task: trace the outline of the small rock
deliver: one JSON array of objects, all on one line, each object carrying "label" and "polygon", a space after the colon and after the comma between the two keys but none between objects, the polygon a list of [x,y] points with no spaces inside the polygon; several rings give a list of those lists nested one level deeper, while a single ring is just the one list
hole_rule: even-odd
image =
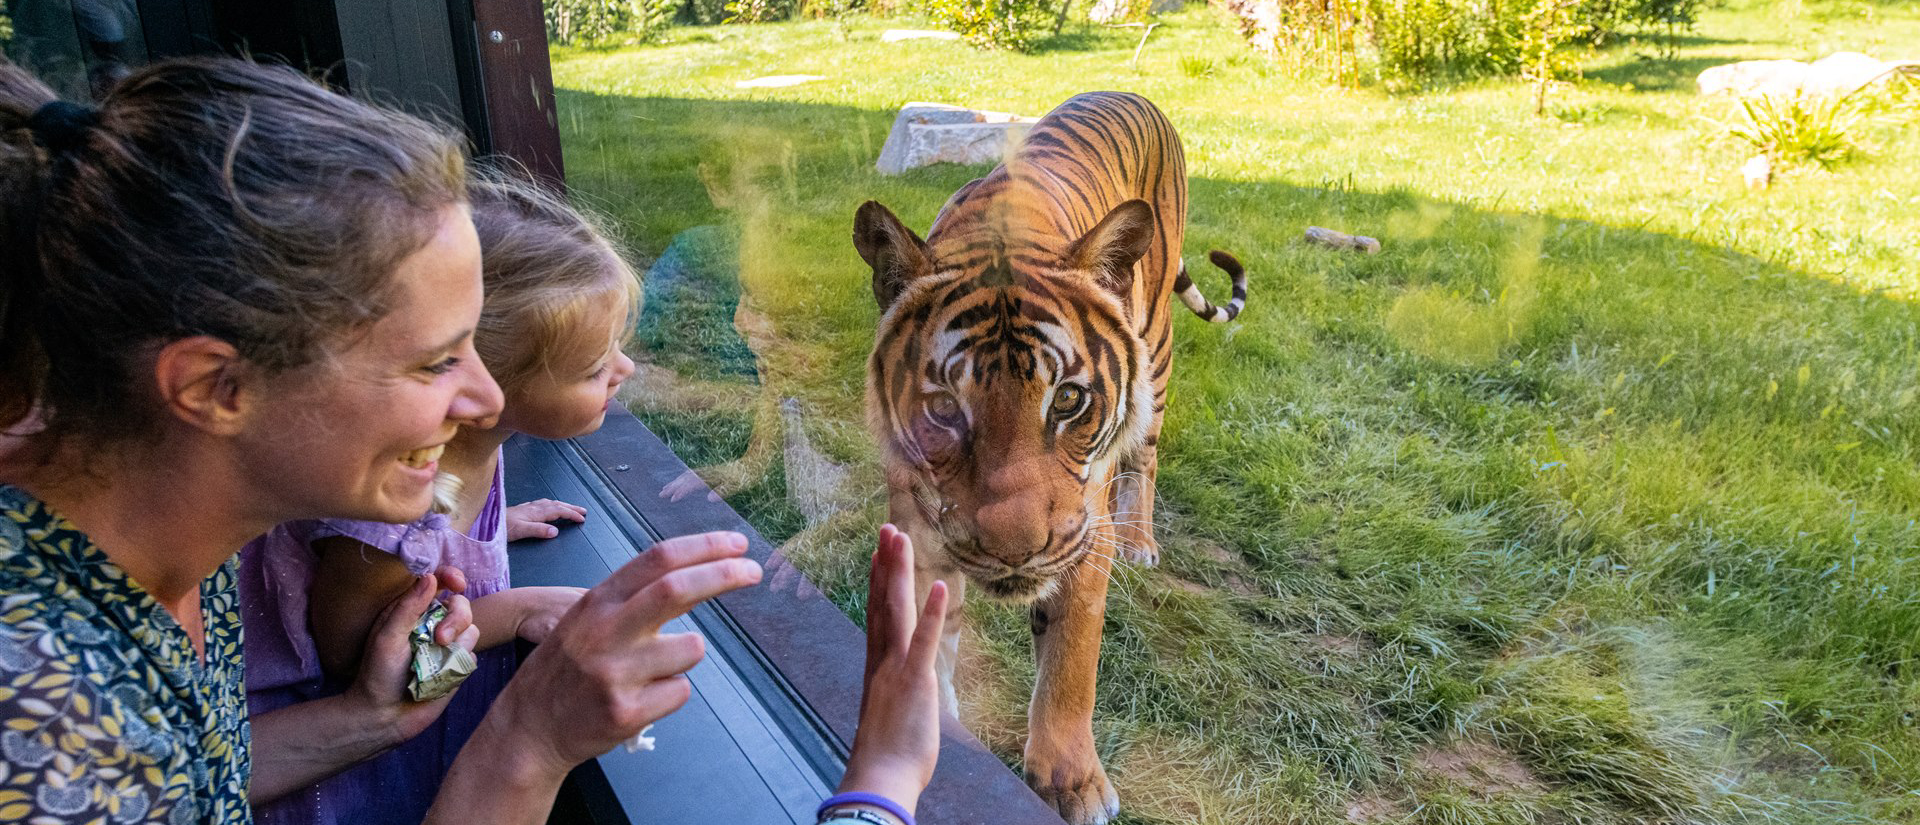
[{"label": "small rock", "polygon": [[882,42],[894,42],[917,39],[958,40],[962,36],[955,32],[934,30],[919,30],[889,29],[882,34]]},{"label": "small rock", "polygon": [[1310,242],[1336,249],[1344,249],[1364,252],[1368,254],[1377,254],[1382,246],[1377,239],[1366,236],[1352,235],[1321,227],[1309,227],[1305,232],[1305,239]]},{"label": "small rock", "polygon": [[876,162],[876,169],[883,174],[892,175],[935,163],[981,164],[1001,161],[1007,149],[1038,119],[999,112],[978,110],[938,103],[912,102],[902,107]]},{"label": "small rock", "polygon": [[1747,188],[1751,190],[1764,190],[1770,185],[1772,174],[1772,167],[1770,158],[1765,153],[1749,158],[1741,167],[1741,172]]},{"label": "small rock", "polygon": [[735,83],[736,88],[770,88],[789,87],[824,78],[824,76],[797,74],[793,75],[783,75],[765,76]]}]

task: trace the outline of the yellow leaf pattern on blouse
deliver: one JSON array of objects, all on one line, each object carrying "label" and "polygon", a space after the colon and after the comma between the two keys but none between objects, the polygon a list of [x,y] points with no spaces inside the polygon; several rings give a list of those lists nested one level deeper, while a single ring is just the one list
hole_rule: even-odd
[{"label": "yellow leaf pattern on blouse", "polygon": [[241,627],[232,560],[201,584],[206,657],[200,662],[185,631],[139,586],[71,524],[20,489],[0,485],[0,822],[38,824],[96,822],[108,825],[139,823],[242,825],[251,821],[246,799],[250,747],[240,655]]}]

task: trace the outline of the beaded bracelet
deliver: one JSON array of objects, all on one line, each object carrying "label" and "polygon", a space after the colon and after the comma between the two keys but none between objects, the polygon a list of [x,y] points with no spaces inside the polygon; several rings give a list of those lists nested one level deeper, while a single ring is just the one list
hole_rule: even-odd
[{"label": "beaded bracelet", "polygon": [[[901,805],[879,794],[861,791],[851,791],[836,794],[823,801],[817,810],[818,822],[826,822],[828,813],[833,813],[837,816],[844,816],[850,813],[869,813],[856,811],[846,812],[834,810],[843,806],[857,804],[870,806],[881,809],[897,818],[902,825],[915,825],[915,819]],[[889,822],[881,825],[891,825]]]}]

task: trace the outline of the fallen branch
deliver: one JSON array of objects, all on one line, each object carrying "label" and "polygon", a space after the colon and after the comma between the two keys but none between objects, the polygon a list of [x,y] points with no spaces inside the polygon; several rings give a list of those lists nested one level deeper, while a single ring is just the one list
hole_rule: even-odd
[{"label": "fallen branch", "polygon": [[1151,23],[1129,22],[1131,23],[1106,24],[1112,28],[1141,27],[1145,29],[1133,55],[1129,62],[1129,66],[1135,66],[1142,50],[1153,29],[1161,24],[1157,22]]}]

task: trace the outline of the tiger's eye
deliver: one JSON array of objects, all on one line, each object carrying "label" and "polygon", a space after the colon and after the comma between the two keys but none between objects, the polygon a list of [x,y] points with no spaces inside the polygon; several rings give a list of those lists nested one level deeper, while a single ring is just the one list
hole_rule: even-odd
[{"label": "tiger's eye", "polygon": [[1080,411],[1085,402],[1085,392],[1078,385],[1061,385],[1056,391],[1052,405],[1052,414],[1057,418],[1065,418],[1071,416]]},{"label": "tiger's eye", "polygon": [[961,417],[961,411],[959,403],[951,393],[940,393],[930,397],[927,403],[928,410],[936,418],[949,422],[956,421]]}]

